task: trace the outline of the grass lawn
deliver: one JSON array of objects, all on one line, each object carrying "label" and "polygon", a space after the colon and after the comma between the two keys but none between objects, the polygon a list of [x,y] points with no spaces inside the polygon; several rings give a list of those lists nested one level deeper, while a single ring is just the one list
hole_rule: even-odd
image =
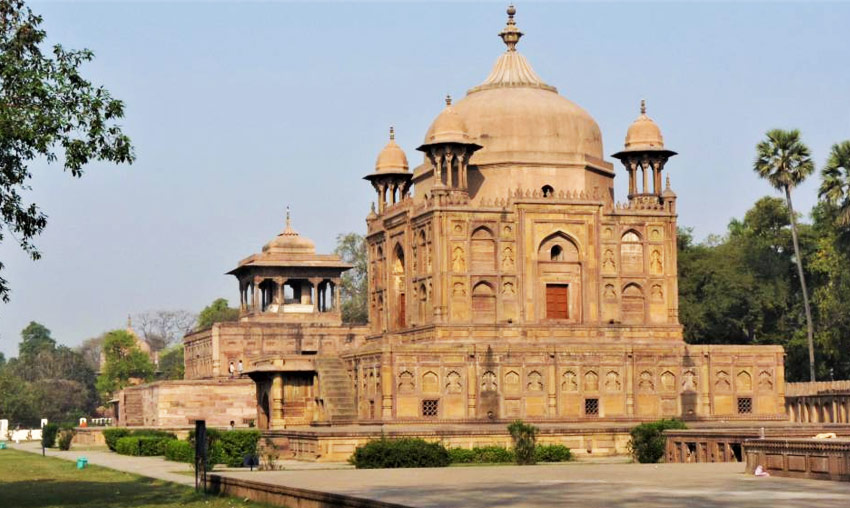
[{"label": "grass lawn", "polygon": [[0,508],[44,508],[65,507],[98,508],[168,508],[176,507],[203,508],[267,507],[267,505],[250,502],[235,498],[206,496],[196,493],[192,488],[91,465],[79,471],[74,462],[9,449],[0,450]]}]

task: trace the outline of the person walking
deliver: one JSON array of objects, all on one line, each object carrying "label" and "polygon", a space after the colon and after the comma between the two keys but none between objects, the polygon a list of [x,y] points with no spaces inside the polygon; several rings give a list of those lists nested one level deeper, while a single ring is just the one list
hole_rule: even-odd
[{"label": "person walking", "polygon": [[240,359],[238,362],[237,370],[240,378],[243,376],[244,369],[242,360]]},{"label": "person walking", "polygon": [[234,376],[235,370],[234,363],[231,361],[229,365],[229,375],[232,379]]}]

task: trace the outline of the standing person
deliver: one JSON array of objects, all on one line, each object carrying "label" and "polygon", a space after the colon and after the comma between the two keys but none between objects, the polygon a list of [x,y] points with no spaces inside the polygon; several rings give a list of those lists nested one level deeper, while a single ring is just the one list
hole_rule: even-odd
[{"label": "standing person", "polygon": [[241,378],[243,374],[244,370],[243,363],[241,359],[238,362],[238,366],[237,368],[240,379]]},{"label": "standing person", "polygon": [[231,361],[229,365],[229,375],[232,379],[234,376],[235,370],[234,363]]}]

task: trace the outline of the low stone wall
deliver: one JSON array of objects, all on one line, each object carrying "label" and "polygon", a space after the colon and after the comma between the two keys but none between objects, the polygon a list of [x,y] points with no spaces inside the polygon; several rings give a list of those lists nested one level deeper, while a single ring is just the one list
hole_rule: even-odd
[{"label": "low stone wall", "polygon": [[137,426],[161,428],[191,426],[195,420],[206,420],[207,426],[226,427],[233,420],[237,426],[247,426],[248,421],[256,420],[256,391],[254,383],[249,378],[235,379],[223,379],[162,381],[126,388],[118,394],[119,416],[117,424],[121,426]]},{"label": "low stone wall", "polygon": [[211,474],[207,481],[208,489],[214,494],[231,496],[272,505],[302,508],[407,508],[402,505],[325,492],[321,492],[239,479],[215,474]]},{"label": "low stone wall", "polygon": [[[480,425],[467,427],[395,428],[390,427],[331,429],[314,430],[308,429],[293,429],[265,431],[260,443],[261,454],[274,453],[278,458],[325,462],[347,461],[357,447],[382,436],[392,439],[403,438],[420,438],[433,442],[438,442],[449,448],[468,448],[491,446],[512,447],[512,440],[504,425],[489,427]],[[629,431],[631,427],[625,426],[598,427],[541,428],[536,441],[540,444],[559,444],[569,447],[576,456],[612,456],[628,454]]]},{"label": "low stone wall", "polygon": [[850,439],[760,439],[744,441],[744,447],[747,465],[745,470],[752,475],[759,464],[772,475],[827,480],[850,481]]},{"label": "low stone wall", "polygon": [[801,396],[814,395],[825,392],[836,391],[850,391],[850,380],[840,380],[836,381],[806,382],[790,383],[786,383],[785,388],[785,393],[786,397],[791,396]]},{"label": "low stone wall", "polygon": [[672,463],[729,462],[741,462],[745,460],[743,445],[746,441],[763,437],[774,439],[793,438],[799,439],[812,437],[820,433],[831,432],[839,436],[850,437],[850,426],[828,425],[786,425],[770,427],[749,427],[718,429],[709,428],[680,430],[668,430],[664,432],[666,438],[665,461]]}]

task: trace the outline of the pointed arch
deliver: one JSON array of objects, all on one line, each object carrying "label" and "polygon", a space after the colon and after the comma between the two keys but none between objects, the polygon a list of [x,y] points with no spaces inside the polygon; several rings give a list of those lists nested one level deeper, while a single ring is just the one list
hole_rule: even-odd
[{"label": "pointed arch", "polygon": [[570,262],[574,263],[580,261],[580,250],[578,242],[572,237],[566,233],[559,230],[549,235],[542,240],[538,248],[538,259],[542,261],[547,261]]},{"label": "pointed arch", "polygon": [[472,232],[470,245],[471,249],[470,258],[470,267],[471,271],[480,273],[495,270],[497,259],[495,242],[493,233],[487,226],[479,226]]},{"label": "pointed arch", "polygon": [[645,309],[643,288],[638,283],[630,283],[623,287],[621,294],[621,319],[624,324],[642,324],[645,320]]},{"label": "pointed arch", "polygon": [[643,252],[643,247],[642,238],[638,232],[633,229],[629,229],[621,236],[620,253],[620,257],[621,269],[623,273],[642,273],[644,269]]},{"label": "pointed arch", "polygon": [[473,286],[472,293],[472,299],[473,321],[483,323],[491,323],[495,322],[496,312],[496,297],[494,288],[488,281],[481,281]]}]

